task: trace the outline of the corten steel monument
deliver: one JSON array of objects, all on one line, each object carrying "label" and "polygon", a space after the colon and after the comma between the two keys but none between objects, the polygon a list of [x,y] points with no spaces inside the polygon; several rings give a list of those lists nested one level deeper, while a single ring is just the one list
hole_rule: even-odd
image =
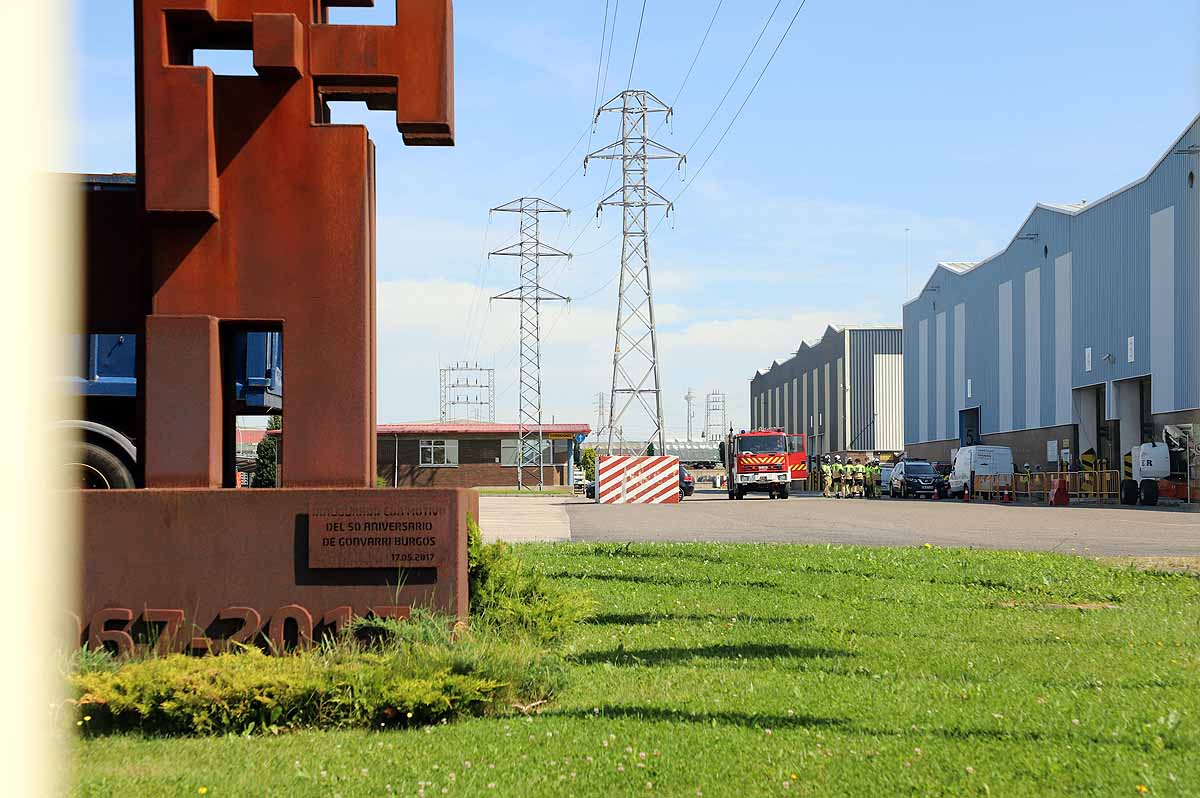
[{"label": "corten steel monument", "polygon": [[[89,313],[103,294],[105,318],[138,321],[143,431],[140,462],[146,490],[85,493],[84,613],[115,611],[115,618],[82,619],[93,641],[141,615],[185,610],[193,631],[230,612],[245,623],[249,603],[275,635],[284,627],[269,612],[312,630],[295,608],[279,611],[277,602],[308,601],[337,616],[428,599],[445,609],[465,612],[465,513],[478,504],[474,493],[459,491],[375,491],[375,148],[363,126],[329,124],[329,102],[350,100],[395,113],[398,129],[409,146],[453,144],[452,8],[450,0],[397,0],[395,26],[329,25],[329,7],[371,5],[373,0],[135,0],[139,263],[89,264]],[[231,335],[247,329],[282,330],[286,431],[280,491],[232,491],[232,423],[227,404],[224,353]],[[195,50],[252,50],[256,76],[220,76],[192,63]],[[402,592],[396,587],[398,566],[438,573],[411,572]]]},{"label": "corten steel monument", "polygon": [[[149,234],[151,292],[146,331],[145,483],[148,487],[221,486],[232,478],[223,472],[219,350],[221,324],[275,322],[283,327],[287,433],[282,470],[288,486],[373,486],[375,477],[375,230],[373,145],[364,127],[328,125],[328,101],[363,100],[370,108],[394,110],[400,131],[409,145],[452,145],[452,20],[450,0],[396,0],[396,26],[343,26],[326,24],[329,6],[371,4],[351,0],[143,0],[137,4],[138,166]],[[216,77],[207,68],[191,66],[195,49],[252,49],[257,77]]]}]

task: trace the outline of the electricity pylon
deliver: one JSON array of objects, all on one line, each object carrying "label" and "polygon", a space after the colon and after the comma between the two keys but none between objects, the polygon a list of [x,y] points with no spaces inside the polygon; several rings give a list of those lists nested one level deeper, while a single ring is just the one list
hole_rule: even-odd
[{"label": "electricity pylon", "polygon": [[720,440],[724,437],[726,429],[726,394],[714,390],[707,395],[705,421],[705,438],[710,441]]},{"label": "electricity pylon", "polygon": [[606,395],[602,392],[596,394],[597,425],[595,431],[597,443],[599,443],[605,428],[605,407]]},{"label": "electricity pylon", "polygon": [[518,287],[491,298],[495,300],[512,300],[520,302],[519,383],[519,442],[517,456],[517,486],[519,490],[532,488],[533,475],[536,474],[536,487],[540,491],[544,485],[544,439],[542,427],[540,364],[540,303],[547,301],[571,301],[567,297],[540,286],[540,259],[544,257],[571,257],[568,253],[542,243],[539,238],[539,216],[544,213],[570,214],[567,210],[545,200],[534,198],[521,198],[496,208],[491,211],[520,213],[520,241],[488,255],[519,257],[521,282]]},{"label": "electricity pylon", "polygon": [[645,446],[656,442],[656,453],[665,452],[665,430],[648,243],[648,211],[649,207],[664,206],[669,214],[673,204],[648,184],[649,163],[653,160],[676,160],[682,165],[685,156],[651,140],[646,132],[650,114],[665,114],[664,121],[668,120],[673,110],[647,90],[627,90],[598,108],[595,122],[606,112],[621,113],[621,139],[588,155],[584,162],[585,173],[589,159],[618,160],[622,163],[622,185],[598,203],[597,216],[607,206],[623,207],[623,237],[608,427],[608,444],[611,453],[614,433],[627,421],[625,413],[635,402],[650,420],[650,427]]},{"label": "electricity pylon", "polygon": [[686,420],[687,424],[686,433],[686,438],[687,442],[692,442],[692,423],[694,418],[693,403],[696,397],[693,390],[689,388],[687,393],[684,398],[687,406],[687,415]]},{"label": "electricity pylon", "polygon": [[[440,369],[440,417],[442,421],[470,419],[495,422],[495,369],[480,367],[479,363],[456,362]],[[464,408],[462,415],[458,408]],[[485,410],[487,417],[483,417]]]}]

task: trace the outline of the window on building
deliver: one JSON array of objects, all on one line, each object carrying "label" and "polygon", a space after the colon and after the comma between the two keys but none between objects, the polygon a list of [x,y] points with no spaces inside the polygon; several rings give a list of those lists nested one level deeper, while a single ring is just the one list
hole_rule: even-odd
[{"label": "window on building", "polygon": [[1092,347],[1086,347],[1084,351],[1085,372],[1092,372]]},{"label": "window on building", "polygon": [[966,381],[966,394],[967,398],[973,398],[973,384],[972,379],[968,378]]},{"label": "window on building", "polygon": [[458,440],[436,439],[422,439],[419,446],[420,450],[420,466],[425,467],[457,467],[459,463]]},{"label": "window on building", "polygon": [[1127,363],[1135,363],[1135,336],[1130,336],[1127,340]]},{"label": "window on building", "polygon": [[[520,449],[520,439],[503,439],[501,443],[501,465],[506,466],[517,466]],[[543,451],[542,456],[544,464],[548,465],[554,462],[552,458],[554,451],[554,441],[544,440],[543,445]],[[530,449],[525,459],[525,465],[531,465],[536,464],[536,446]],[[562,441],[564,454],[565,460],[565,447],[566,441]]]}]

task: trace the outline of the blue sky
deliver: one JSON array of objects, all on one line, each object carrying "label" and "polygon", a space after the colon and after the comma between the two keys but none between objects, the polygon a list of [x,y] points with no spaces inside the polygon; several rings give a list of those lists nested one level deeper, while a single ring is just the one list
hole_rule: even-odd
[{"label": "blue sky", "polygon": [[[668,432],[683,437],[686,389],[726,391],[734,424],[746,423],[749,377],[834,323],[898,323],[906,289],[917,290],[938,260],[981,260],[1004,245],[1035,202],[1095,199],[1143,175],[1200,109],[1200,13],[1194,0],[1122,2],[899,3],[808,1],[775,60],[727,138],[651,240]],[[456,12],[456,148],[405,148],[389,115],[343,110],[335,121],[367,123],[378,145],[380,422],[435,418],[438,364],[469,357],[497,368],[499,419],[516,419],[516,306],[485,301],[518,283],[513,259],[480,257],[516,239],[516,218],[486,210],[533,191],[574,211],[569,221],[547,220],[545,239],[579,255],[567,265],[548,265],[546,285],[578,301],[543,311],[543,403],[547,419],[595,422],[594,395],[609,388],[619,248],[620,215],[608,210],[598,227],[593,214],[605,182],[606,163],[581,171],[597,76],[605,0],[457,1]],[[132,14],[129,1],[79,0],[76,148],[60,167],[80,172],[133,170]],[[687,151],[716,107],[777,1],[726,0],[660,142]],[[717,0],[648,0],[632,82],[669,101],[676,96]],[[709,128],[689,152],[688,179],[713,149],[800,1],[779,0],[778,12],[743,75]],[[610,0],[618,9],[605,100],[625,87],[642,3]],[[394,21],[390,0],[377,9],[337,11],[334,23]],[[616,137],[616,116],[605,115],[590,141],[595,150]],[[665,164],[653,172],[668,197],[680,191],[679,177]]]}]

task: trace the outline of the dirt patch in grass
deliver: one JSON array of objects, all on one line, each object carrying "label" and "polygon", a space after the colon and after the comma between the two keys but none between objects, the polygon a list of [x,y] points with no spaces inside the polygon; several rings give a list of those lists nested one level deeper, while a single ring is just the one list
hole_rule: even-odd
[{"label": "dirt patch in grass", "polygon": [[1133,567],[1143,571],[1178,573],[1185,573],[1200,577],[1200,557],[1110,557],[1098,558],[1100,562],[1117,567]]},{"label": "dirt patch in grass", "polygon": [[1120,609],[1119,605],[1104,603],[1060,603],[1030,604],[1013,601],[1004,601],[1000,606],[1007,608],[1057,609],[1073,609],[1086,611],[1095,610],[1101,610]]}]

